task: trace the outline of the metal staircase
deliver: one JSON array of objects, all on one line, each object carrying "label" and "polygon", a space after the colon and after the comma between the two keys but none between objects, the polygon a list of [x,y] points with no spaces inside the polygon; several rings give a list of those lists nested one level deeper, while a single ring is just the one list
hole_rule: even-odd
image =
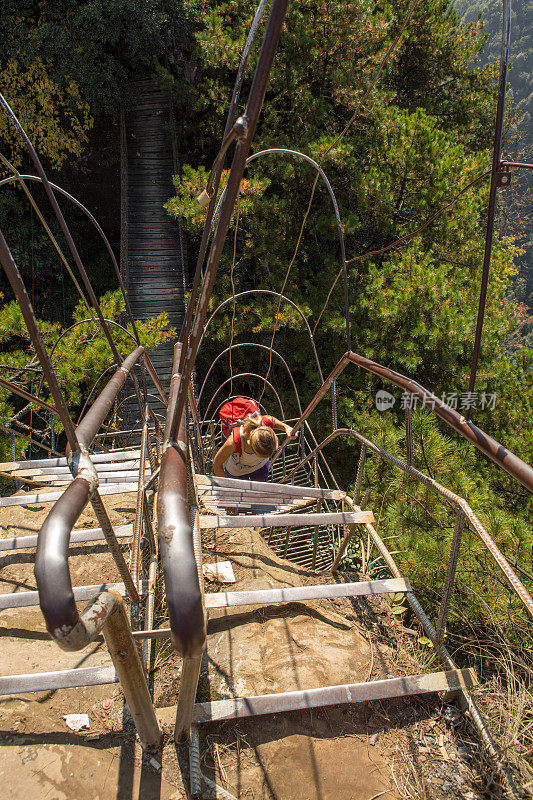
[{"label": "metal staircase", "polygon": [[[192,478],[200,509],[209,513],[197,514],[193,505],[198,530],[254,527],[261,530],[281,526],[286,529],[304,526],[331,525],[350,526],[373,523],[372,511],[334,512],[323,513],[312,509],[306,514],[297,513],[303,505],[316,505],[316,500],[328,500],[338,503],[346,500],[346,493],[335,489],[222,478],[195,473],[192,466]],[[190,710],[192,724],[301,709],[443,691],[454,691],[473,688],[476,684],[475,674],[469,669],[442,672],[376,681],[305,689],[299,691],[194,704]],[[260,606],[345,597],[360,597],[378,594],[412,592],[407,578],[392,579],[242,591],[212,592],[203,595],[204,611],[242,606]],[[119,679],[113,664],[106,666],[55,670],[51,672],[0,677],[0,695],[117,683]],[[109,495],[136,491],[140,464],[140,450],[130,449],[93,455],[99,478],[111,481],[105,486]],[[66,458],[55,458],[3,463],[0,468],[14,477],[34,478],[49,485],[71,485],[74,477],[65,470]],[[128,593],[123,582],[73,586],[74,601],[92,601],[102,592],[114,591],[123,597]],[[37,493],[27,492],[0,499],[0,507],[23,506],[54,502],[58,497],[54,490]],[[38,605],[39,591],[23,591],[0,596],[0,611]],[[21,536],[0,540],[1,551],[34,550],[37,536]],[[70,543],[98,543],[106,539],[101,528],[72,531]],[[170,637],[171,629],[148,629],[133,632],[133,638],[143,639]],[[115,536],[131,546],[134,525],[115,526]],[[155,589],[147,579],[136,584],[139,594],[143,598]],[[239,509],[237,515],[222,513],[228,505]],[[150,463],[146,457],[144,479],[150,480]]]},{"label": "metal staircase", "polygon": [[[36,587],[0,595],[0,613],[39,604],[51,639],[58,645],[58,670],[0,677],[0,695],[119,683],[142,745],[147,752],[160,746],[162,718],[175,717],[174,738],[177,743],[189,742],[191,796],[202,795],[198,726],[219,721],[335,705],[450,691],[458,693],[506,790],[517,798],[513,781],[472,696],[477,680],[471,669],[459,669],[445,644],[444,634],[465,525],[477,536],[503,584],[508,585],[525,610],[533,616],[533,599],[467,502],[414,466],[411,413],[405,413],[406,458],[402,460],[356,430],[337,427],[336,381],[345,369],[357,367],[418,397],[441,420],[524,486],[533,490],[533,469],[417,382],[351,351],[347,274],[342,227],[333,190],[326,178],[339,229],[345,290],[346,352],[324,380],[309,321],[291,300],[267,289],[268,294],[292,305],[303,321],[315,356],[318,377],[316,394],[303,410],[295,387],[298,410],[290,440],[285,440],[273,457],[271,483],[212,477],[208,466],[219,441],[211,408],[220,386],[202,414],[191,387],[198,353],[210,320],[207,315],[220,258],[267,86],[267,80],[286,12],[286,0],[273,0],[244,115],[235,120],[239,95],[254,34],[265,6],[258,9],[240,66],[223,142],[200,202],[208,211],[195,277],[182,331],[182,344],[158,351],[155,369],[140,343],[133,318],[156,314],[170,297],[171,325],[182,321],[175,271],[180,249],[160,207],[168,195],[173,164],[168,142],[161,144],[161,98],[149,85],[137,108],[142,143],[131,126],[123,143],[127,158],[124,183],[123,258],[131,306],[125,303],[136,347],[123,359],[105,320],[41,162],[10,107],[0,94],[0,101],[28,151],[49,198],[112,354],[111,377],[76,425],[72,418],[18,269],[0,232],[0,259],[26,322],[35,354],[31,369],[39,370],[49,392],[49,403],[16,384],[3,381],[30,404],[60,418],[65,456],[0,464],[0,471],[31,488],[0,499],[0,509],[46,505],[47,513],[37,534],[0,539],[2,553],[27,551],[35,562]],[[381,595],[402,593],[431,644],[442,671],[271,693],[197,702],[200,669],[206,652],[208,615],[218,610]],[[375,527],[367,495],[360,499],[366,462],[370,453],[438,495],[455,513],[455,525],[441,604],[433,624]],[[312,585],[244,588],[240,591],[204,592],[202,565],[203,538],[213,530],[220,538],[250,527],[258,530],[271,551],[312,571]],[[155,710],[148,674],[154,660],[150,640],[169,639],[181,666],[177,705]],[[324,574],[337,574],[350,543],[363,535],[388,572],[384,579],[328,583]],[[108,448],[107,432],[117,399],[130,379],[141,436],[136,448]],[[73,586],[70,559],[74,543],[97,548],[104,541],[116,579]],[[360,454],[353,466],[354,491],[342,491],[323,450],[342,437]],[[309,423],[314,410],[331,390],[333,430],[319,444]],[[106,663],[88,667],[74,664],[74,653],[84,653],[102,634],[106,642]],[[109,503],[116,496],[129,496],[133,523],[112,524]],[[223,195],[216,198],[225,153],[235,141],[235,153]],[[99,527],[76,527],[87,504],[92,508]],[[160,599],[169,626],[154,625],[155,595]],[[302,156],[325,179],[322,168],[307,156],[280,148],[272,152]],[[57,441],[50,426],[50,448],[41,436],[42,448],[55,452]],[[154,409],[154,395],[165,416],[164,430]]]}]

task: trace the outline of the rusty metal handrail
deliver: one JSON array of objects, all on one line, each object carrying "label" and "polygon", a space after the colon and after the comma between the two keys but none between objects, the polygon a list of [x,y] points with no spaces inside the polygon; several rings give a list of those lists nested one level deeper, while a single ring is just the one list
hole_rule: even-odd
[{"label": "rusty metal handrail", "polygon": [[195,544],[195,537],[187,494],[188,450],[186,416],[183,410],[175,441],[171,436],[171,425],[182,378],[177,371],[181,353],[181,343],[176,343],[174,350],[174,361],[160,470],[157,509],[159,549],[162,563],[171,632],[171,640],[174,647],[183,658],[175,731],[175,741],[182,741],[189,732],[202,655],[206,640],[206,619]]},{"label": "rusty metal handrail", "polygon": [[495,562],[507,579],[514,592],[521,601],[529,613],[533,618],[533,599],[484,527],[479,519],[465,499],[457,495],[445,487],[366,438],[355,430],[347,428],[341,428],[333,432],[308,454],[291,472],[287,477],[288,482],[292,475],[331,442],[341,436],[355,438],[363,447],[377,454],[382,458],[442,496],[452,505],[463,513],[472,528],[481,540]]},{"label": "rusty metal handrail", "polygon": [[157,507],[159,544],[165,582],[167,603],[172,631],[172,644],[183,657],[200,655],[206,642],[205,618],[195,558],[189,505],[187,498],[187,435],[185,414],[182,414],[177,440],[171,440],[169,436],[170,417],[178,393],[180,378],[176,371],[179,361],[181,346],[177,342],[174,352],[174,372],[171,380],[169,406],[161,461]]},{"label": "rusty metal handrail", "polygon": [[54,415],[59,416],[59,413],[56,408],[47,403],[38,397],[28,392],[10,381],[0,377],[0,386],[21,397],[26,400],[31,404],[34,404]]},{"label": "rusty metal handrail", "polygon": [[[143,348],[143,360],[146,368],[165,406],[168,402],[168,398],[163,388],[159,378],[146,351]],[[96,321],[90,317],[76,322],[62,332],[55,342],[50,351],[49,355],[51,359],[55,351],[61,340],[70,332],[81,325],[89,323],[95,323]],[[132,339],[134,343],[141,347],[136,328],[134,336],[127,328],[114,320],[108,318],[104,318],[106,323],[120,329],[124,333]],[[96,385],[105,372],[113,368],[114,365],[112,365],[98,377],[94,385]],[[37,392],[39,394],[42,388],[43,380],[41,378]],[[88,403],[89,397],[85,403]]]},{"label": "rusty metal handrail", "polygon": [[183,377],[179,387],[175,405],[170,422],[170,432],[175,439],[186,404],[189,384],[191,380],[200,340],[219,264],[236,200],[241,184],[245,163],[248,156],[263,103],[271,68],[287,10],[288,0],[273,0],[262,44],[243,117],[245,124],[238,139],[226,186],[225,195],[206,265],[204,280],[199,295],[195,318],[191,326],[190,335],[188,329],[184,331],[184,345],[178,371]]},{"label": "rusty metal handrail", "polygon": [[[353,352],[347,352],[341,358],[308,405],[293,429],[294,435],[310,415],[332,384],[351,362],[369,372],[378,376],[420,399],[423,404],[485,455],[533,493],[533,468],[436,396],[416,381]],[[288,440],[285,440],[273,457],[272,462],[280,455]]]},{"label": "rusty metal handrail", "polygon": [[[97,490],[98,477],[87,451],[99,427],[112,406],[130,371],[143,352],[143,347],[138,347],[124,361],[104,388],[87,414],[75,430],[76,450],[67,445],[67,454],[74,479],[50,511],[39,533],[35,564],[35,573],[41,609],[49,632],[62,649],[79,650],[90,642],[98,632],[93,624],[95,613],[100,619],[103,613],[97,597],[80,616],[75,604],[68,562],[68,548],[72,529],[88,501],[92,500],[106,536],[115,537]],[[131,595],[138,601],[138,595],[126,566],[126,573],[122,568],[121,575]],[[124,561],[117,543],[113,553],[116,561],[118,556]]]}]

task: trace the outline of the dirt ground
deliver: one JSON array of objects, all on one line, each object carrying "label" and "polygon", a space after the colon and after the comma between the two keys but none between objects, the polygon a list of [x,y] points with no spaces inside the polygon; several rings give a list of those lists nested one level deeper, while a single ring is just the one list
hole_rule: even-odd
[{"label": "dirt ground", "polygon": [[[470,766],[473,745],[465,748],[446,716],[451,709],[434,697],[349,705],[206,725],[200,728],[202,770],[237,798],[288,800],[389,800],[420,796],[428,798],[478,797]],[[36,693],[0,698],[0,796],[16,800],[153,800],[188,797],[188,749],[175,747],[171,735],[181,662],[166,641],[158,641],[153,674],[154,698],[164,733],[163,746],[152,754],[143,755],[118,685]],[[263,608],[245,608],[210,612],[207,652],[197,698],[202,701],[383,678],[421,671],[408,654],[412,640],[391,617],[384,601],[376,598],[295,603]],[[111,663],[102,638],[82,653],[63,653],[48,637],[38,607],[0,611],[0,672],[4,675]],[[259,535],[245,529],[221,532],[205,531],[204,561],[231,560],[237,580],[232,589],[277,587],[329,581],[276,557]],[[70,561],[74,585],[120,580],[117,572],[103,545],[73,547]],[[18,551],[0,556],[0,593],[34,589],[33,551]],[[0,536],[7,537],[38,532],[49,505],[0,509]],[[122,524],[133,521],[133,494],[104,498],[113,523]],[[75,734],[68,729],[62,715],[81,712],[89,714],[90,728]],[[89,507],[76,527],[97,527]],[[160,603],[158,625],[164,626],[164,603]],[[216,584],[206,584],[206,591],[220,590]]]}]

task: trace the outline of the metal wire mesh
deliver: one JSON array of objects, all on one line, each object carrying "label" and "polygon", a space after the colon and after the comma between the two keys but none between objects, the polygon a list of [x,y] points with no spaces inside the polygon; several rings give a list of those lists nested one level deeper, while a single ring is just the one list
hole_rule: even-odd
[{"label": "metal wire mesh", "polygon": [[[335,550],[342,538],[343,532],[340,525],[314,525],[292,528],[282,527],[262,528],[259,532],[278,557],[285,558],[307,569],[327,570],[333,562]],[[288,445],[281,458],[277,459],[272,466],[270,480],[275,483],[283,483],[292,470],[299,464],[302,458],[302,450],[308,452],[312,446],[304,439]],[[206,471],[208,475],[212,470],[213,457],[224,441],[220,420],[208,419],[201,422],[201,440],[198,449],[202,448]],[[300,486],[315,486],[314,465],[310,462],[297,470],[291,479],[291,483]],[[322,511],[333,512],[341,510],[337,501],[322,501]],[[319,485],[324,488],[331,488],[320,466],[318,470]],[[191,438],[195,443],[197,437],[196,428],[191,424],[189,428]],[[239,508],[239,513],[257,513],[257,507],[249,510]],[[195,465],[198,470],[200,460],[198,455],[195,459]],[[196,442],[193,447],[193,454],[197,451]]]}]

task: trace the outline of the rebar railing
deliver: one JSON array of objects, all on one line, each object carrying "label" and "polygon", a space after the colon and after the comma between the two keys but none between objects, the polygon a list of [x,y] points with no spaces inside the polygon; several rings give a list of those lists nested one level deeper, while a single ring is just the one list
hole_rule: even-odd
[{"label": "rebar railing", "polygon": [[[323,383],[294,426],[294,432],[298,431],[339,376],[350,362],[373,374],[378,376],[420,399],[423,405],[428,408],[438,417],[519,482],[533,493],[533,468],[436,396],[416,381],[353,352],[346,352]],[[279,456],[286,445],[284,441],[272,459],[274,460]]]},{"label": "rebar railing", "polygon": [[[290,480],[294,473],[313,458],[330,443],[340,437],[348,437],[356,439],[362,446],[361,453],[369,451],[376,453],[384,460],[403,471],[441,496],[456,509],[459,516],[469,523],[472,530],[476,533],[507,580],[516,595],[533,618],[533,599],[465,499],[457,495],[431,478],[395,456],[352,429],[343,428],[333,432],[316,447],[290,472],[286,480]],[[451,554],[447,582],[439,616],[443,620],[438,627],[442,630],[444,626],[447,606],[459,551],[458,544],[453,544]],[[460,527],[456,526],[457,535],[454,539],[458,538],[462,529],[462,523]],[[337,567],[340,560],[338,554],[333,565]]]}]

